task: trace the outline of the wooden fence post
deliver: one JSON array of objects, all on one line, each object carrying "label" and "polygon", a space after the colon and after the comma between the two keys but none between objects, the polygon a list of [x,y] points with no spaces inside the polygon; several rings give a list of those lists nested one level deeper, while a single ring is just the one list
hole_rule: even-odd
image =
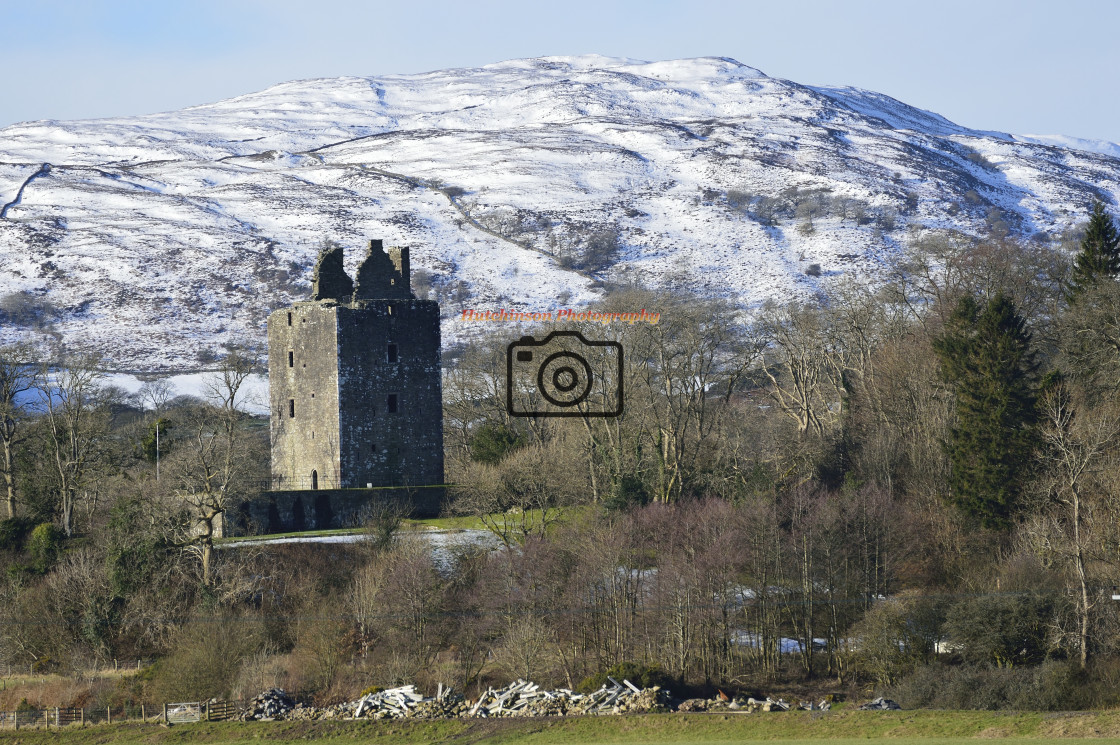
[{"label": "wooden fence post", "polygon": [[205,709],[205,721],[210,722],[210,702],[208,701],[204,703]]},{"label": "wooden fence post", "polygon": [[146,722],[146,712],[145,705],[142,703],[141,707],[142,721]]},{"label": "wooden fence post", "polygon": [[55,723],[56,727],[61,727],[60,716],[60,708],[55,706]]},{"label": "wooden fence post", "polygon": [[84,707],[83,707],[79,710],[80,712],[80,724],[83,728],[84,726],[85,721],[84,712]]},{"label": "wooden fence post", "polygon": [[107,723],[110,724],[112,723],[111,714],[111,706],[107,706]]},{"label": "wooden fence post", "polygon": [[169,724],[167,703],[163,703],[163,716],[164,724]]}]

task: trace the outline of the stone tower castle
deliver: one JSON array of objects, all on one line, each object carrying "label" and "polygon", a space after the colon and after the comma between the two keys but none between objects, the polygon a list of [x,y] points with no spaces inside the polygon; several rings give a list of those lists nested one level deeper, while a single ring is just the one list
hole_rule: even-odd
[{"label": "stone tower castle", "polygon": [[354,280],[345,272],[341,246],[322,251],[314,269],[312,299],[272,313],[268,320],[272,487],[275,491],[362,489],[373,487],[408,487],[416,512],[436,512],[442,491],[423,487],[444,484],[439,308],[435,301],[416,299],[410,288],[409,248],[383,249],[381,240],[373,240]]}]

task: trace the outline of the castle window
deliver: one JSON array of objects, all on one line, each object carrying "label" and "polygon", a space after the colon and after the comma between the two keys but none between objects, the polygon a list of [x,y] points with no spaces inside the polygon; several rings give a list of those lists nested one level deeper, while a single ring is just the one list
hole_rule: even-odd
[{"label": "castle window", "polygon": [[295,399],[289,399],[289,417],[294,419],[295,413]]},{"label": "castle window", "polygon": [[392,305],[388,305],[387,308],[388,315],[392,315]]},{"label": "castle window", "polygon": [[287,324],[288,326],[292,326],[293,319],[292,317],[292,313],[288,311],[287,316]]},{"label": "castle window", "polygon": [[377,444],[372,442],[371,447],[371,452],[376,453],[377,451]]},{"label": "castle window", "polygon": [[289,350],[288,355],[288,363],[290,368],[295,366],[294,365],[294,352]]},{"label": "castle window", "polygon": [[389,343],[387,351],[387,361],[390,363],[394,363],[398,362],[398,349],[397,344],[393,343]]},{"label": "castle window", "polygon": [[318,477],[317,470],[313,470],[311,476],[311,490],[318,490]]},{"label": "castle window", "polygon": [[397,413],[398,409],[398,394],[392,393],[394,394],[388,394],[387,399],[387,407],[388,413]]}]

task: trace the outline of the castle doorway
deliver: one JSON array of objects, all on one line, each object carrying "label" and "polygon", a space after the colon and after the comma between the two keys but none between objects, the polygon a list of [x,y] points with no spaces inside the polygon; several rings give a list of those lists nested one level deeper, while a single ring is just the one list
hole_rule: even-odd
[{"label": "castle doorway", "polygon": [[311,490],[318,490],[318,477],[317,470],[313,470],[311,476]]}]

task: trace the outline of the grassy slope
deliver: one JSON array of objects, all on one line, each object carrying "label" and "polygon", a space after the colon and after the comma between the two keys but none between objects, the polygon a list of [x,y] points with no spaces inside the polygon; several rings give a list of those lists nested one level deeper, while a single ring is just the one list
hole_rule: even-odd
[{"label": "grassy slope", "polygon": [[828,740],[836,745],[881,737],[928,745],[1000,738],[1006,743],[1062,738],[1071,743],[1090,737],[1094,743],[1120,742],[1120,712],[1092,712],[1053,714],[1029,713],[908,711],[904,712],[850,712],[737,715],[678,714],[550,719],[449,720],[439,721],[215,723],[171,726],[125,724],[70,728],[61,732],[36,730],[0,731],[0,741],[27,745],[112,745],[138,743],[161,745],[173,743],[258,744],[262,741],[335,743],[374,742],[383,745],[412,745],[422,743],[526,743],[536,745],[578,743],[617,743],[621,745],[688,743],[742,743],[781,740],[784,744]]}]

